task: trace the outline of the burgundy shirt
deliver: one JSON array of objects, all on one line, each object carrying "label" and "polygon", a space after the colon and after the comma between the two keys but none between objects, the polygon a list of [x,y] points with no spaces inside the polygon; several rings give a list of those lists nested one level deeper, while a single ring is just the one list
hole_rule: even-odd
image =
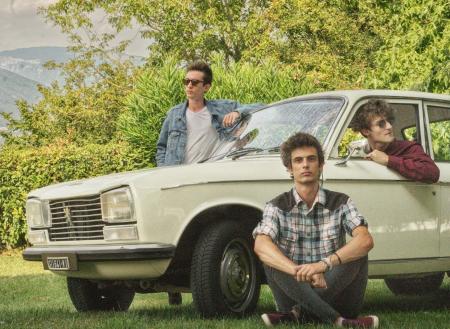
[{"label": "burgundy shirt", "polygon": [[395,140],[386,148],[385,152],[389,157],[387,167],[393,169],[406,178],[417,181],[428,183],[434,183],[438,181],[440,173],[439,169],[434,162],[424,151],[421,145],[415,142]]}]

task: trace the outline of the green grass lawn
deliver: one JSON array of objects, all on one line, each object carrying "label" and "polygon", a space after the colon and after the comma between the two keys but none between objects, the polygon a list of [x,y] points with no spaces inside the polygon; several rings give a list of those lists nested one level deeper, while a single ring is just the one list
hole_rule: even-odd
[{"label": "green grass lawn", "polygon": [[[0,329],[9,328],[81,328],[85,329],[100,328],[264,328],[259,314],[274,309],[274,304],[267,286],[263,288],[257,311],[254,315],[240,319],[235,318],[201,319],[195,311],[190,294],[183,294],[183,306],[168,306],[166,294],[137,294],[129,311],[125,313],[102,312],[94,313],[76,313],[70,301],[66,289],[66,282],[64,278],[44,271],[41,264],[37,262],[24,262],[19,253],[2,253],[0,257]],[[364,312],[379,315],[382,328],[450,328],[450,279],[446,278],[442,287],[438,293],[424,297],[397,297],[392,295],[382,280],[370,280],[367,291]],[[329,328],[326,326],[309,325],[301,327],[310,328]]]}]

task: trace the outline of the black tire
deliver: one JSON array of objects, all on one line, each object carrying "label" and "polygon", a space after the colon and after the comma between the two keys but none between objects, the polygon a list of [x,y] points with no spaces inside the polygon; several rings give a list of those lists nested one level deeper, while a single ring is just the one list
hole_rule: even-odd
[{"label": "black tire", "polygon": [[70,298],[77,311],[81,312],[92,311],[126,311],[130,306],[134,298],[135,292],[123,286],[115,285],[100,289],[97,284],[86,279],[75,278],[67,277],[67,285]]},{"label": "black tire", "polygon": [[215,223],[208,227],[202,232],[194,250],[191,271],[191,288],[194,305],[201,315],[205,317],[220,315],[243,315],[254,311],[258,302],[260,291],[260,275],[256,256],[253,251],[250,232],[246,233],[238,223],[233,221],[224,221],[219,223]]},{"label": "black tire", "polygon": [[428,275],[424,277],[416,278],[386,278],[385,282],[389,289],[396,295],[423,295],[427,294],[432,293],[438,290],[442,283],[444,277],[444,273],[437,273],[439,274]]}]

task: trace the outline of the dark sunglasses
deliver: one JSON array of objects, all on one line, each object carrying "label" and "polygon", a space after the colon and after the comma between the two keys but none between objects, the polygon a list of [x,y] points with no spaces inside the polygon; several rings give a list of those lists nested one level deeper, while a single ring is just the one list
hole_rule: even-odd
[{"label": "dark sunglasses", "polygon": [[193,85],[191,86],[196,86],[200,83],[201,83],[205,82],[202,80],[192,79],[184,78],[183,80],[183,84],[186,86],[188,86],[190,82]]},{"label": "dark sunglasses", "polygon": [[389,118],[385,119],[382,119],[374,123],[374,125],[380,127],[382,129],[384,129],[386,126],[388,122],[389,124],[390,122],[391,126],[394,121],[394,118]]}]

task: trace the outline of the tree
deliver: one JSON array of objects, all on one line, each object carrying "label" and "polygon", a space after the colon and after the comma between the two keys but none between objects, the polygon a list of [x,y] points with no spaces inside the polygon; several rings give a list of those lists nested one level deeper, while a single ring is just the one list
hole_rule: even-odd
[{"label": "tree", "polygon": [[195,58],[209,59],[216,54],[222,55],[226,63],[242,61],[259,63],[269,58],[298,69],[302,75],[312,77],[325,88],[353,87],[361,86],[362,81],[361,77],[370,66],[372,53],[378,45],[376,35],[360,10],[356,1],[284,0],[271,1],[266,0],[121,0],[59,0],[43,12],[49,20],[58,25],[77,42],[81,40],[80,31],[93,31],[93,15],[102,12],[114,31],[113,33],[106,33],[101,37],[88,39],[98,43],[103,42],[103,47],[114,38],[114,34],[134,25],[138,27],[143,37],[149,40],[149,63],[161,62],[170,55],[180,61],[189,61]]},{"label": "tree", "polygon": [[[249,35],[257,33],[255,29],[261,13],[269,5],[270,1],[264,0],[170,0],[161,1],[157,0],[75,0],[61,0],[41,11],[46,18],[61,27],[63,31],[71,36],[72,40],[80,40],[80,31],[90,31],[94,28],[92,18],[94,13],[102,12],[115,32],[119,32],[135,24],[139,27],[142,37],[149,40],[149,48],[152,59],[163,59],[169,54],[179,59],[190,60],[197,57],[207,58],[213,53],[220,53],[225,55],[225,59],[237,61],[241,59],[243,51],[250,46],[247,42]],[[111,41],[114,37],[114,33],[104,33],[102,37],[96,40]]]},{"label": "tree", "polygon": [[382,40],[382,45],[375,54],[374,60],[375,68],[368,78],[367,86],[374,88],[410,89],[433,92],[448,93],[450,88],[450,3],[446,0],[410,0],[393,2],[387,6],[384,1],[374,1],[377,5],[373,6],[369,18],[376,23],[376,32]]},{"label": "tree", "polygon": [[[50,87],[38,86],[43,98],[36,104],[29,104],[23,100],[18,103],[20,114],[20,119],[14,119],[7,115],[3,115],[9,120],[8,131],[2,133],[6,144],[13,144],[23,146],[37,146],[48,145],[60,141],[70,142],[79,145],[90,143],[106,144],[116,137],[116,130],[115,121],[123,110],[125,97],[132,91],[134,71],[127,63],[118,63],[112,64],[104,63],[99,65],[82,63],[78,60],[74,60],[64,65],[64,71],[67,81],[63,87],[55,83]],[[95,76],[88,73],[91,68],[96,68],[98,74],[102,75],[95,81]]]},{"label": "tree", "polygon": [[361,87],[366,72],[371,69],[372,53],[380,46],[379,37],[373,32],[373,27],[368,19],[364,8],[361,9],[358,1],[346,1],[288,0],[272,1],[272,5],[264,13],[262,24],[265,30],[258,37],[258,41],[253,47],[246,50],[244,57],[262,59],[268,57],[296,68],[300,73],[312,78],[325,89],[352,88]]}]

